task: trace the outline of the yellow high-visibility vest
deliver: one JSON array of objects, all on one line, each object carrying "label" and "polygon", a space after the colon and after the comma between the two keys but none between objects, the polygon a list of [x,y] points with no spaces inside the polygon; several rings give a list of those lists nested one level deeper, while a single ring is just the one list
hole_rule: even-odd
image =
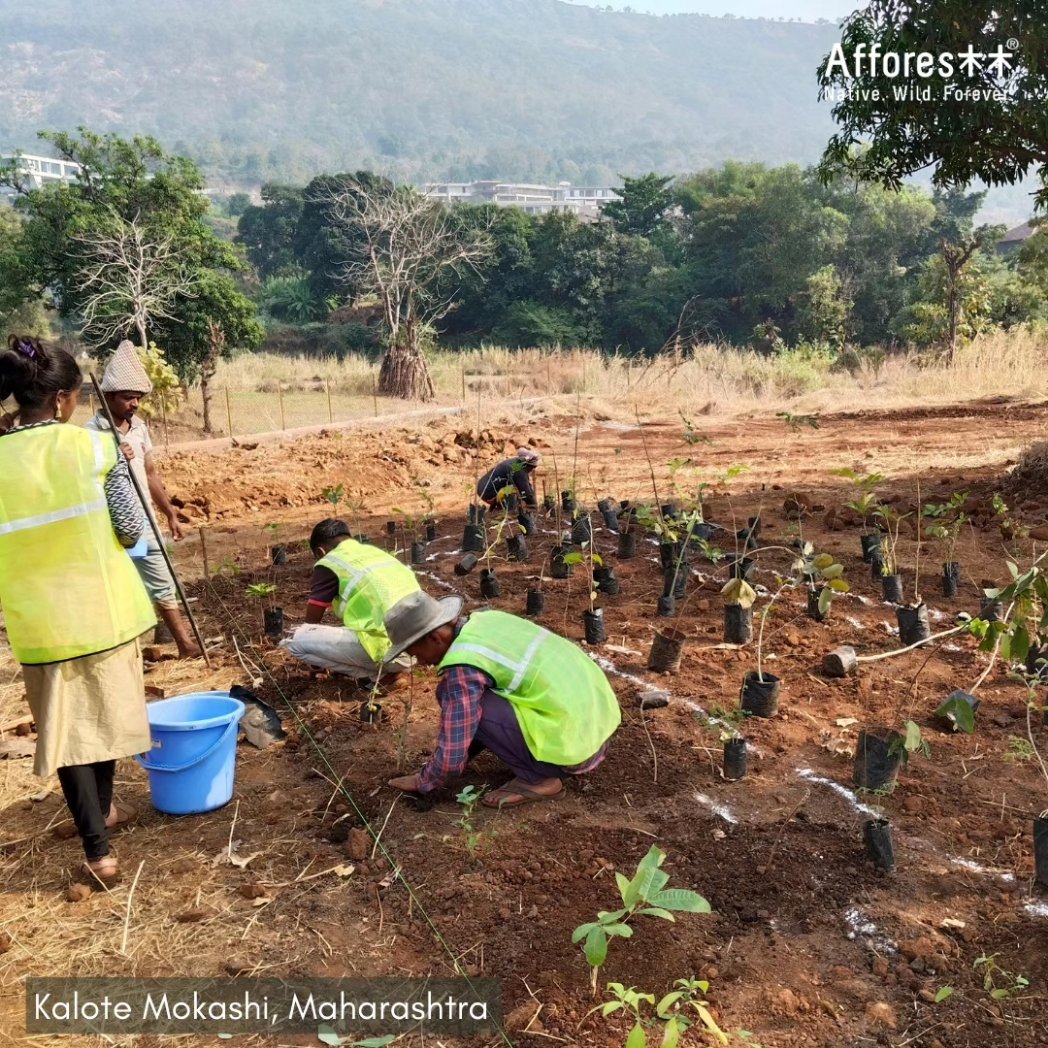
[{"label": "yellow high-visibility vest", "polygon": [[440,671],[454,665],[469,665],[486,672],[495,682],[494,690],[510,702],[530,752],[537,760],[568,768],[582,763],[595,755],[622,722],[619,702],[603,671],[574,643],[528,620],[494,610],[472,613],[439,665]]},{"label": "yellow high-visibility vest", "polygon": [[57,424],[15,431],[0,437],[0,596],[9,642],[17,660],[23,664],[46,664],[104,651],[130,641],[156,624],[153,606],[134,566],[113,532],[104,491],[104,480],[117,461],[117,450],[111,436],[69,425]]},{"label": "yellow high-visibility vest", "polygon": [[319,567],[325,567],[337,576],[339,584],[338,596],[333,605],[333,610],[342,620],[345,627],[355,632],[361,644],[371,659],[379,663],[392,646],[383,623],[390,608],[402,598],[421,589],[413,572],[384,550],[347,538],[315,564]]}]

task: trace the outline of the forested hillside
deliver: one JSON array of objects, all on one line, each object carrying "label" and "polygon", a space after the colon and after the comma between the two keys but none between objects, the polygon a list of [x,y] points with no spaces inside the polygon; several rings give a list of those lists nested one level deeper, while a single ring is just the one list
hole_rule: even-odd
[{"label": "forested hillside", "polygon": [[372,168],[402,179],[507,177],[606,183],[622,172],[690,172],[728,159],[815,162],[831,130],[828,108],[816,102],[815,67],[839,34],[834,26],[684,15],[660,17],[600,11],[550,0],[226,0],[36,0],[31,4],[0,4],[0,148],[34,148],[37,129],[77,127],[154,134],[169,148],[200,160],[209,178],[253,182],[274,178],[303,181],[320,171]]}]

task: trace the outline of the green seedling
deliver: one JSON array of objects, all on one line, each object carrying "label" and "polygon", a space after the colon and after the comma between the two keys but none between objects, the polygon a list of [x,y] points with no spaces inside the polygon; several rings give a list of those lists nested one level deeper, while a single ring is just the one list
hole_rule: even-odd
[{"label": "green seedling", "polygon": [[934,1003],[938,1004],[943,1002],[953,995],[955,991],[951,986],[945,985],[938,990],[934,996]]},{"label": "green seedling", "polygon": [[935,711],[935,716],[947,720],[953,725],[955,730],[970,734],[974,733],[975,727],[975,716],[972,707],[962,698],[958,696],[947,698]]},{"label": "green seedling", "polygon": [[852,482],[859,490],[859,494],[851,501],[845,504],[861,517],[863,534],[869,534],[868,521],[875,513],[879,505],[879,499],[874,490],[884,479],[884,475],[877,473],[862,475],[851,469],[844,468],[832,471],[832,475],[844,478]]},{"label": "green seedling", "polygon": [[607,989],[608,1001],[590,1010],[587,1015],[598,1011],[605,1018],[622,1011],[632,1016],[634,1023],[624,1043],[624,1048],[647,1048],[649,1033],[653,1035],[652,1045],[661,1048],[677,1048],[686,1032],[695,1022],[696,1015],[706,1034],[718,1045],[740,1044],[753,1048],[761,1048],[749,1031],[740,1030],[729,1033],[721,1029],[711,1013],[709,1002],[705,999],[710,986],[706,980],[679,979],[674,982],[674,989],[657,1001],[654,994],[645,993],[617,982],[608,982]]},{"label": "green seedling", "polygon": [[335,508],[343,501],[345,495],[344,487],[341,483],[336,486],[328,486],[322,489],[321,496]]},{"label": "green seedling", "polygon": [[1035,759],[1036,753],[1032,744],[1027,739],[1011,734],[1008,738],[1008,749],[1003,756],[1005,760],[1014,763],[1026,763]]},{"label": "green seedling", "polygon": [[713,440],[709,437],[703,434],[699,433],[695,423],[680,410],[679,413],[685,428],[683,438],[686,443],[693,446],[699,444],[714,444]]},{"label": "green seedling", "polygon": [[926,527],[926,533],[939,543],[944,565],[955,561],[957,544],[960,532],[968,517],[961,509],[967,497],[967,492],[959,492],[952,495],[948,502],[940,504],[926,504],[923,508],[923,516],[933,522]]},{"label": "green seedling", "polygon": [[901,524],[911,514],[901,514],[891,506],[879,506],[874,512],[874,516],[882,521],[886,540],[882,544],[883,553],[882,574],[886,577],[896,574],[898,569],[897,556],[897,551],[900,535]]},{"label": "green seedling", "polygon": [[1010,973],[997,964],[996,960],[997,954],[979,956],[973,964],[973,968],[977,971],[982,970],[984,990],[995,1000],[1002,1000],[1013,996],[1028,988],[1029,980],[1023,975]]},{"label": "green seedling", "polygon": [[591,614],[594,610],[596,595],[598,591],[597,583],[594,577],[594,567],[603,567],[603,558],[593,550],[593,542],[585,542],[582,551],[573,551],[565,555],[563,559],[566,564],[573,565],[586,563],[588,568],[587,574],[589,603]]},{"label": "green seedling", "polygon": [[903,766],[907,765],[911,756],[916,753],[920,753],[927,758],[931,755],[930,747],[923,737],[920,727],[913,720],[906,720],[902,736],[894,738],[889,748],[889,754],[898,754],[901,758]]},{"label": "green seedling", "polygon": [[348,1037],[341,1037],[331,1026],[321,1025],[317,1031],[317,1038],[321,1043],[331,1046],[346,1046],[346,1048],[382,1048],[393,1043],[396,1038],[393,1034],[361,1040],[355,1040]]},{"label": "green seedling", "polygon": [[[268,605],[269,600],[276,591],[277,587],[272,583],[256,583],[248,586],[246,592],[249,597],[256,599],[260,602],[260,615],[264,607]],[[263,627],[264,625],[264,614],[262,614]]]},{"label": "green seedling", "polygon": [[482,840],[482,834],[475,826],[473,822],[477,807],[486,789],[471,784],[464,787],[456,796],[456,802],[462,807],[461,816],[452,823],[463,831],[466,847],[471,858],[475,857],[480,848]]},{"label": "green seedling", "polygon": [[637,916],[651,916],[674,922],[673,912],[711,913],[710,906],[706,899],[691,890],[666,888],[670,876],[661,869],[667,853],[653,845],[640,863],[632,880],[616,872],[616,881],[623,906],[615,911],[598,911],[596,921],[583,924],[575,929],[572,936],[572,943],[581,943],[585,957],[591,968],[591,984],[595,995],[598,972],[606,959],[610,938],[631,938],[635,932],[629,921]]}]

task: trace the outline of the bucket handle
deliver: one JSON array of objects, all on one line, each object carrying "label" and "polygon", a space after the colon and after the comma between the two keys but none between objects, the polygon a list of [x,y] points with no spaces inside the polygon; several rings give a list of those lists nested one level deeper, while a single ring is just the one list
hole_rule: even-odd
[{"label": "bucket handle", "polygon": [[202,762],[213,755],[218,749],[226,743],[231,733],[237,732],[239,728],[240,717],[232,719],[217,740],[203,752],[178,765],[166,765],[145,759],[140,755],[134,755],[134,759],[144,768],[149,771],[154,771],[178,773],[186,770]]}]

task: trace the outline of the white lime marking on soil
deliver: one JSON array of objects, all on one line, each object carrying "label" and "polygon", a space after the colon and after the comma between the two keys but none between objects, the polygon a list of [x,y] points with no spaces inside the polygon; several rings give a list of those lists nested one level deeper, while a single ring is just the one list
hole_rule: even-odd
[{"label": "white lime marking on soil", "polygon": [[708,807],[716,815],[729,824],[737,824],[738,820],[727,807],[719,804],[709,797],[701,792],[697,792],[694,797],[698,802]]},{"label": "white lime marking on soil", "polygon": [[874,603],[872,599],[868,598],[861,594],[852,592],[849,595],[854,597],[860,604],[867,605],[871,605]]},{"label": "white lime marking on soil", "polygon": [[855,793],[841,784],[829,779],[817,775],[809,768],[798,768],[795,773],[800,777],[808,781],[828,787],[845,799],[860,813],[874,818],[878,817],[877,812],[859,801]]},{"label": "white lime marking on soil", "polygon": [[1048,904],[1041,902],[1030,902],[1025,905],[1024,911],[1033,916],[1048,917]]},{"label": "white lime marking on soil", "polygon": [[881,951],[893,954],[897,952],[896,944],[882,933],[879,929],[860,908],[854,907],[845,911],[844,919],[849,929],[846,937],[851,940],[861,937],[869,941],[870,945],[874,946]]},{"label": "white lime marking on soil", "polygon": [[956,857],[950,857],[949,862],[954,865],[958,866],[974,873],[989,876],[996,876],[1007,882],[1011,882],[1015,880],[1014,875],[1009,872],[987,868],[972,860],[966,858]]},{"label": "white lime marking on soil", "polygon": [[865,630],[866,629],[865,625],[855,618],[847,616],[845,616],[845,621],[854,628],[861,630]]},{"label": "white lime marking on soil", "polygon": [[611,661],[593,652],[587,652],[590,658],[602,669],[606,672],[620,677],[640,687],[647,689],[650,687],[648,682],[633,674],[621,670]]},{"label": "white lime marking on soil", "polygon": [[416,571],[416,574],[421,575],[432,580],[445,589],[456,592],[454,587],[438,576],[426,571]]},{"label": "white lime marking on soil", "polygon": [[942,621],[948,617],[943,612],[936,609],[929,609],[929,618],[933,621]]}]

